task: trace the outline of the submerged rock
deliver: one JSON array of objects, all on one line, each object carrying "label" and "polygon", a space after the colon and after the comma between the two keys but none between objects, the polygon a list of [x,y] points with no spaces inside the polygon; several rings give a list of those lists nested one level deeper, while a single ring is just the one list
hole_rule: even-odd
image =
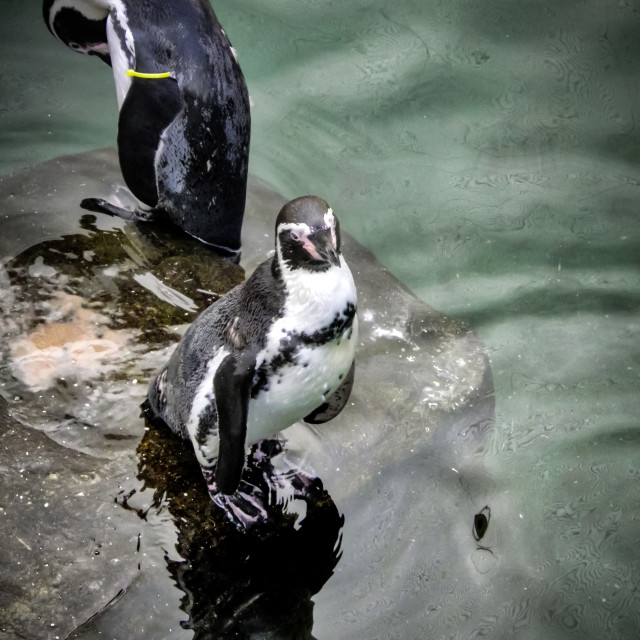
[{"label": "submerged rock", "polygon": [[[139,410],[151,374],[165,361],[178,338],[196,313],[243,278],[242,269],[214,256],[202,244],[148,225],[135,225],[98,214],[90,217],[78,205],[87,196],[112,198],[120,179],[115,151],[107,150],[55,160],[0,180],[0,198],[6,218],[0,275],[2,348],[0,426],[2,453],[0,504],[8,538],[0,568],[1,633],[24,638],[292,638],[317,637],[414,637],[428,612],[450,605],[456,610],[493,574],[500,560],[495,556],[478,571],[474,518],[488,503],[482,457],[493,422],[493,389],[488,360],[479,341],[467,328],[422,304],[347,233],[342,248],[358,286],[360,329],[355,388],[347,408],[334,421],[315,427],[298,424],[284,432],[286,451],[272,459],[278,470],[297,469],[315,479],[307,500],[273,504],[273,528],[240,536],[212,509],[190,450],[170,434],[147,426]],[[250,180],[245,219],[242,266],[249,274],[273,246],[273,222],[285,199]],[[495,517],[482,533],[482,553],[489,554]],[[337,214],[347,203],[333,203]]]},{"label": "submerged rock", "polygon": [[10,417],[6,400],[0,399],[0,473],[2,480],[0,491],[0,515],[4,534],[0,554],[0,638],[65,638],[73,628],[94,614],[113,596],[126,590],[135,579],[137,560],[135,542],[141,530],[140,525],[109,498],[115,492],[111,473],[120,473],[114,460],[89,455],[56,443],[39,430],[24,425]]}]

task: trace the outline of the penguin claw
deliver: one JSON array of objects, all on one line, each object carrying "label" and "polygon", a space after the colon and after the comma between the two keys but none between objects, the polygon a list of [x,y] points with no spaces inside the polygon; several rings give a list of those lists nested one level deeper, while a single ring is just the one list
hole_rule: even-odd
[{"label": "penguin claw", "polygon": [[251,495],[238,491],[230,495],[219,493],[211,497],[214,503],[222,509],[227,517],[241,533],[258,524],[268,521],[268,514],[262,505],[260,498],[256,498]]},{"label": "penguin claw", "polygon": [[227,518],[242,533],[258,523],[264,523],[268,521],[269,515],[264,505],[266,500],[265,494],[259,487],[242,480],[238,489],[234,494],[224,494],[219,492],[215,479],[215,469],[207,469],[203,468],[202,472],[206,482],[209,494],[213,502],[224,511]]}]

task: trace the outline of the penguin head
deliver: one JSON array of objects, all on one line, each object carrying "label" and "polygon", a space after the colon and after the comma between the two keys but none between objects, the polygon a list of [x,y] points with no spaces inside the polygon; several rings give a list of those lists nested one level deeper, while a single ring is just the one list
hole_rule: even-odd
[{"label": "penguin head", "polygon": [[340,232],[339,223],[331,208],[325,200],[315,196],[304,196],[286,203],[276,219],[276,255],[282,266],[289,270],[302,269],[313,271],[325,271],[333,267],[340,267]]},{"label": "penguin head", "polygon": [[89,0],[44,0],[43,5],[43,16],[46,24],[51,33],[62,42],[77,52],[100,57],[106,64],[111,64],[106,32],[106,25],[108,10],[101,6],[100,3]]}]

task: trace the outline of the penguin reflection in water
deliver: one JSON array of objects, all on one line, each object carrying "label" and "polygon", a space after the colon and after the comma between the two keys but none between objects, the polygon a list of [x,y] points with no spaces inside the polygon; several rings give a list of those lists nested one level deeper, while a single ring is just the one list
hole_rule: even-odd
[{"label": "penguin reflection in water", "polygon": [[193,236],[232,257],[238,256],[246,193],[250,128],[249,100],[245,82],[231,45],[207,0],[43,0],[44,20],[52,34],[75,51],[99,57],[113,68],[119,111],[117,144],[120,166],[125,182],[138,201],[138,209],[131,211],[101,199],[91,198],[81,202],[84,208],[138,221],[169,221]]},{"label": "penguin reflection in water", "polygon": [[229,518],[241,529],[267,517],[263,498],[255,488],[241,480],[248,445],[273,435],[303,418],[308,423],[322,423],[336,416],[347,403],[354,377],[354,355],[357,338],[356,291],[352,275],[340,251],[340,226],[329,205],[319,197],[307,196],[290,201],[281,209],[276,222],[275,252],[272,258],[262,263],[251,276],[204,311],[188,329],[170,359],[150,385],[147,404],[153,419],[161,419],[176,433],[191,440],[214,502],[225,510]]}]

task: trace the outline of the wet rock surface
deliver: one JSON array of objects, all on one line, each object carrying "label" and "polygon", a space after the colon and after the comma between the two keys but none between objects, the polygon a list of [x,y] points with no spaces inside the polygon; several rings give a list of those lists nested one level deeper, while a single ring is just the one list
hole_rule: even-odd
[{"label": "wet rock surface", "polygon": [[[251,181],[244,227],[242,267],[229,264],[189,237],[80,210],[79,203],[84,197],[122,197],[115,151],[106,150],[55,160],[0,180],[5,232],[0,239],[2,366],[0,376],[0,516],[5,534],[0,571],[0,638],[231,638],[377,637],[385,629],[418,629],[426,612],[471,599],[472,588],[490,581],[501,560],[491,552],[493,520],[483,533],[482,546],[492,558],[477,570],[479,544],[474,538],[474,518],[487,504],[490,485],[481,460],[493,421],[493,387],[487,358],[477,338],[457,321],[443,316],[416,299],[359,244],[345,233],[343,252],[354,275],[359,295],[360,338],[354,391],[347,408],[335,421],[316,427],[299,424],[284,432],[284,452],[273,459],[273,471],[302,473],[313,480],[305,501],[274,501],[272,526],[241,536],[214,510],[189,449],[165,430],[147,424],[139,408],[150,376],[164,362],[186,325],[197,313],[251,272],[273,246],[273,224],[284,198]],[[339,217],[342,203],[331,203]]]}]

